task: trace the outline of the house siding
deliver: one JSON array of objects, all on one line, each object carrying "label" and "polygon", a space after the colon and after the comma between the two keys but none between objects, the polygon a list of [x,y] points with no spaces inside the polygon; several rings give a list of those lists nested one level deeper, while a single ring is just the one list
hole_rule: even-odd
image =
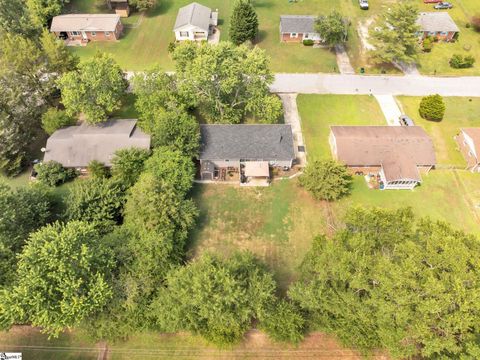
[{"label": "house siding", "polygon": [[432,36],[438,40],[442,41],[446,41],[448,42],[454,40],[454,39],[456,32],[446,32],[446,33],[439,31],[432,33],[434,32],[423,31],[422,34],[422,40],[430,36]]},{"label": "house siding", "polygon": [[[73,35],[73,31],[64,31],[67,33],[69,40],[90,41],[115,41],[119,39],[123,31],[123,24],[119,21],[114,32],[109,32],[109,35],[107,35],[107,32],[103,31],[91,32],[93,31],[78,31],[79,35]],[[60,36],[62,32],[54,32],[57,37],[61,37]],[[82,34],[87,35],[85,40]],[[95,35],[92,34],[95,33]]]}]

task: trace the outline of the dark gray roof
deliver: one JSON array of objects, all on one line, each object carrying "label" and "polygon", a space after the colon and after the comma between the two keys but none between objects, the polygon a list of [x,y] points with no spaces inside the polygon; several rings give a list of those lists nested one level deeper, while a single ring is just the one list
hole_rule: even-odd
[{"label": "dark gray roof", "polygon": [[317,18],[316,16],[302,15],[281,15],[280,18],[280,33],[315,33],[315,22]]},{"label": "dark gray roof", "polygon": [[132,147],[150,149],[150,136],[144,133],[136,127],[136,120],[132,119],[126,120],[112,120],[95,126],[84,124],[77,126],[72,126],[61,129],[52,134],[47,141],[45,156],[43,161],[56,161],[67,167],[86,167],[93,160],[97,160],[110,167],[112,158],[116,150]]},{"label": "dark gray roof", "polygon": [[212,13],[211,9],[195,2],[190,4],[179,9],[174,27],[174,31],[183,27],[187,25],[192,25],[197,27],[205,31],[209,30],[211,14]]},{"label": "dark gray roof", "polygon": [[421,31],[438,32],[458,32],[459,30],[457,26],[453,20],[447,12],[421,12],[416,24],[420,26]]},{"label": "dark gray roof", "polygon": [[295,157],[292,130],[290,125],[201,125],[201,143],[200,160],[254,160],[277,161],[292,161]]}]

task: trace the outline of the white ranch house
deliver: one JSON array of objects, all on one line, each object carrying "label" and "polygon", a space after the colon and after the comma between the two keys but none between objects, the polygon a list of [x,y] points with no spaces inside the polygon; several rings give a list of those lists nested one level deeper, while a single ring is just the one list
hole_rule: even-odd
[{"label": "white ranch house", "polygon": [[218,11],[213,11],[209,8],[195,2],[179,9],[174,27],[175,36],[177,41],[184,41],[188,40],[193,41],[207,41],[209,37],[215,30],[218,23]]}]

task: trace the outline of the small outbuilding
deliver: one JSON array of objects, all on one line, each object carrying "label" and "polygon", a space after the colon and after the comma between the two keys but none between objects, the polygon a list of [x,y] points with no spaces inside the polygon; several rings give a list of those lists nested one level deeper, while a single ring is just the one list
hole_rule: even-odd
[{"label": "small outbuilding", "polygon": [[195,2],[179,9],[173,31],[174,31],[175,35],[177,41],[184,41],[188,40],[193,41],[207,41],[209,36],[216,31],[216,27],[218,24],[218,11],[212,11],[210,8]]},{"label": "small outbuilding", "polygon": [[460,150],[467,163],[467,169],[473,172],[480,172],[480,128],[462,128],[459,135],[455,137]]},{"label": "small outbuilding", "polygon": [[315,31],[315,24],[318,18],[319,17],[308,15],[281,15],[280,18],[280,40],[283,42],[303,42],[303,40],[312,40],[317,43],[321,41],[321,38],[319,33]]},{"label": "small outbuilding", "polygon": [[423,40],[428,37],[433,37],[438,40],[447,41],[454,41],[456,37],[459,32],[459,29],[456,24],[451,17],[448,12],[421,12],[418,18],[416,23],[420,28],[420,36]]},{"label": "small outbuilding", "polygon": [[115,13],[121,17],[128,17],[130,13],[130,9],[128,0],[107,0],[107,6],[115,11]]},{"label": "small outbuilding", "polygon": [[295,159],[294,147],[292,130],[290,125],[276,125],[201,125],[200,170],[201,180],[221,181],[225,179],[224,173],[231,172],[238,173],[241,184],[246,184],[260,180],[268,180],[270,176],[270,168],[290,169]]},{"label": "small outbuilding", "polygon": [[76,168],[85,169],[92,160],[98,161],[107,166],[112,166],[111,161],[116,151],[121,149],[132,148],[150,149],[150,136],[146,134],[136,126],[137,120],[133,119],[128,119],[124,120],[111,120],[95,126],[86,124],[66,127],[55,132],[48,138],[45,151],[44,161],[55,161],[60,163],[67,168]]},{"label": "small outbuilding", "polygon": [[77,42],[84,45],[90,41],[115,41],[119,39],[123,30],[123,26],[120,20],[120,16],[116,14],[69,14],[56,16],[52,20],[50,31],[54,33],[57,37],[68,42]]},{"label": "small outbuilding", "polygon": [[412,189],[422,182],[420,170],[430,171],[436,164],[436,158],[432,140],[420,126],[332,126],[329,140],[333,157],[347,166],[355,173],[374,173],[379,176],[381,184],[380,188],[387,189]]}]

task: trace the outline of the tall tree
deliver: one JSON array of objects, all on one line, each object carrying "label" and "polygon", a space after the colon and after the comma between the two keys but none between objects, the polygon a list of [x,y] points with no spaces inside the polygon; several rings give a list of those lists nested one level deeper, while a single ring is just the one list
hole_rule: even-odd
[{"label": "tall tree", "polygon": [[18,281],[12,288],[0,294],[0,324],[6,327],[14,323],[29,323],[35,326],[42,326],[42,331],[52,336],[58,336],[60,332],[67,328],[77,325],[84,319],[102,309],[111,297],[110,278],[109,272],[112,266],[110,250],[102,245],[100,237],[92,225],[76,221],[65,224],[56,223],[45,227],[32,234],[19,259],[17,274]]},{"label": "tall tree", "polygon": [[35,26],[32,22],[25,1],[21,0],[0,0],[0,30],[6,32],[27,37],[38,35],[40,28]]},{"label": "tall tree", "polygon": [[259,23],[258,18],[251,0],[236,0],[234,4],[230,21],[230,39],[234,44],[239,45],[248,40],[254,40],[258,33],[258,27]]},{"label": "tall tree", "polygon": [[207,340],[220,345],[229,344],[239,341],[251,325],[252,321],[262,316],[271,302],[275,301],[275,291],[276,285],[271,274],[266,271],[249,253],[236,253],[226,261],[212,255],[204,255],[199,259],[185,266],[172,271],[166,278],[166,287],[159,290],[158,295],[152,306],[152,314],[161,331],[172,331],[185,330],[194,332],[204,336]]},{"label": "tall tree", "polygon": [[348,344],[367,349],[386,348],[391,355],[400,358],[420,357],[431,358],[474,358],[478,356],[478,346],[476,340],[480,334],[479,324],[480,316],[480,264],[475,255],[480,249],[480,241],[475,237],[453,229],[445,223],[423,220],[415,222],[413,213],[409,208],[394,211],[354,209],[347,214],[345,229],[338,232],[333,239],[318,237],[315,241],[312,249],[303,262],[300,281],[295,284],[288,293],[309,315],[313,326],[334,333]]},{"label": "tall tree", "polygon": [[411,2],[405,1],[394,5],[386,11],[384,15],[380,17],[378,21],[370,32],[371,42],[375,49],[371,51],[373,59],[378,63],[396,63],[400,62],[411,63],[416,61],[419,50],[418,32],[420,28],[416,23],[419,15],[417,8]]},{"label": "tall tree", "polygon": [[124,94],[127,87],[127,83],[120,67],[110,55],[101,53],[97,53],[94,58],[81,63],[76,71],[69,72],[63,75],[58,81],[58,85],[61,91],[62,97],[62,102],[65,106],[67,113],[72,116],[83,113],[88,123],[94,124],[106,121],[110,113],[120,108],[121,103],[121,99]]},{"label": "tall tree", "polygon": [[144,164],[150,155],[150,151],[138,148],[130,148],[128,149],[123,149],[116,151],[112,161],[112,169],[111,167],[112,176],[116,182],[118,182],[126,188],[131,187],[138,179],[144,169]]},{"label": "tall tree", "polygon": [[344,18],[338,11],[334,10],[327,16],[322,16],[317,19],[315,27],[321,38],[325,43],[331,46],[334,46],[338,44],[344,43],[347,41],[348,31],[348,20]]},{"label": "tall tree", "polygon": [[39,26],[46,26],[51,19],[55,16],[60,14],[65,4],[71,2],[68,0],[26,0],[26,3],[35,24]]},{"label": "tall tree", "polygon": [[[268,59],[263,50],[256,48],[250,50],[245,46],[236,47],[231,43],[223,42],[216,46],[205,44],[199,45],[187,42],[176,46],[173,55],[176,65],[177,87],[180,94],[198,107],[201,112],[210,122],[229,123],[238,123],[247,115],[269,114],[270,117],[261,119],[264,123],[276,123],[281,115],[281,107],[280,100],[269,93],[269,86],[273,81],[273,76],[268,66]],[[266,106],[278,111],[265,111]]]}]

